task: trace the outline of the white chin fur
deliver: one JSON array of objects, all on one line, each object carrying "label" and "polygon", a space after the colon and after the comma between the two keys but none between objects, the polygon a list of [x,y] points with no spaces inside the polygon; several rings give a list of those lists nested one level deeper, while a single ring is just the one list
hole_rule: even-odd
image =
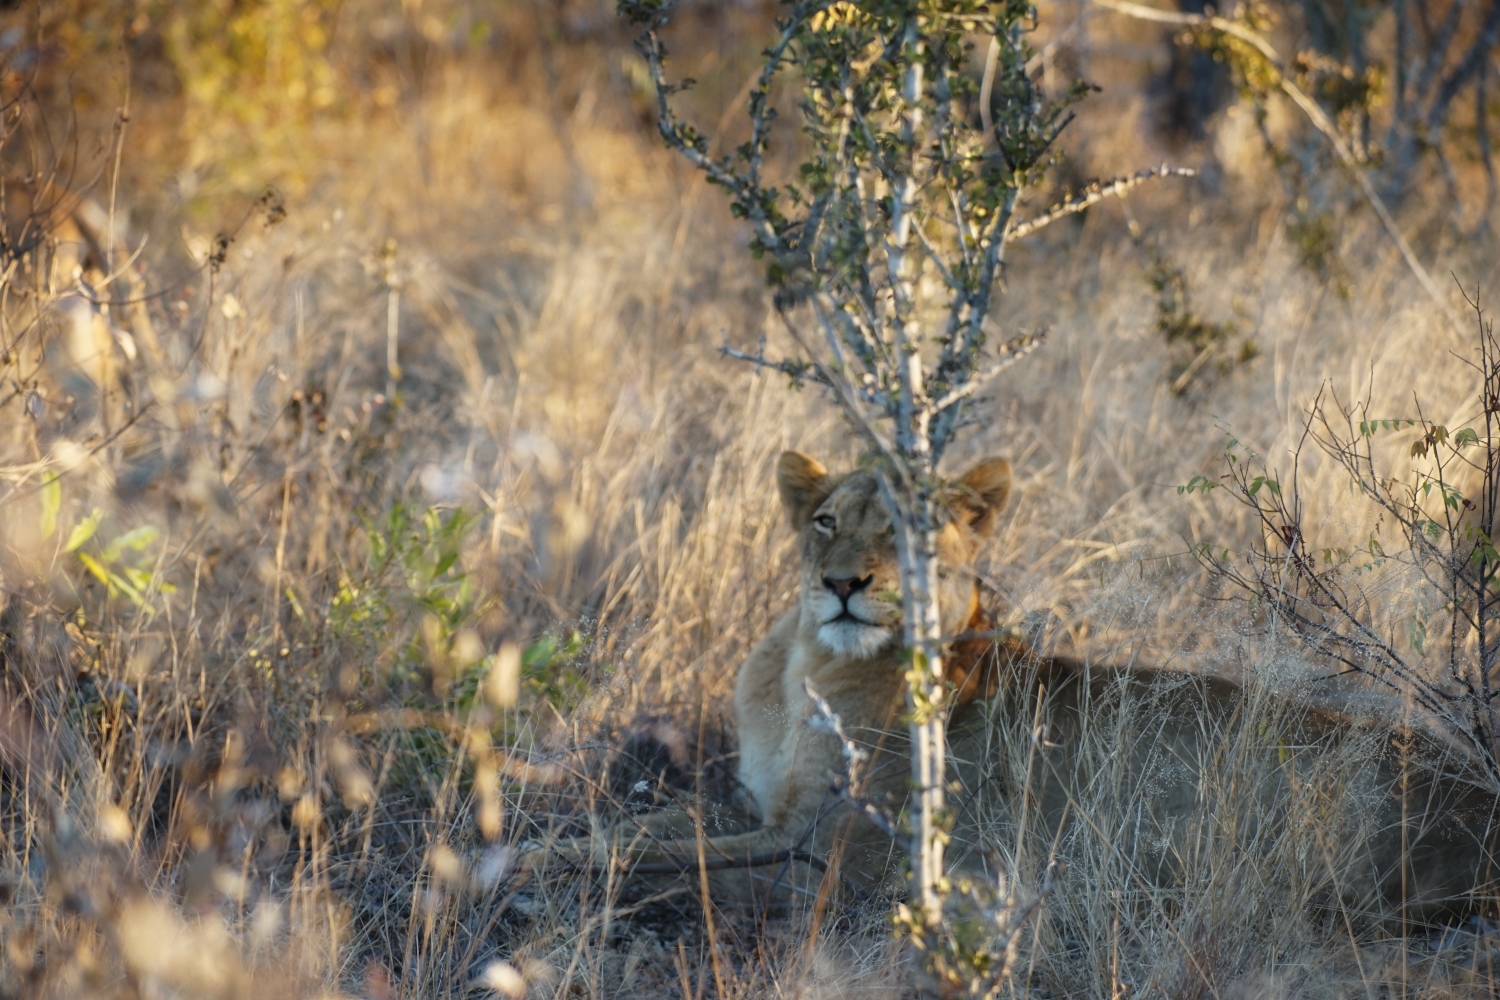
[{"label": "white chin fur", "polygon": [[887,628],[845,621],[822,624],[818,629],[817,636],[820,643],[836,654],[848,657],[862,659],[874,656],[886,647],[894,634]]}]

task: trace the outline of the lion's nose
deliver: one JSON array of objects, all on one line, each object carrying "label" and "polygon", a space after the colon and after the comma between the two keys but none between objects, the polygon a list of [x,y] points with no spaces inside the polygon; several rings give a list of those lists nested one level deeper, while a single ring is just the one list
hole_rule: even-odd
[{"label": "lion's nose", "polygon": [[822,581],[825,586],[836,594],[842,602],[847,602],[853,594],[866,588],[873,582],[873,574],[862,578],[852,577],[836,578],[824,577]]}]

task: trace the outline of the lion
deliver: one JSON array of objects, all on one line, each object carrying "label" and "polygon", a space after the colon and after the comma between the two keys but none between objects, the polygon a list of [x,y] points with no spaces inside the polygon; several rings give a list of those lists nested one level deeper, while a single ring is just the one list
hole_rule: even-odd
[{"label": "lion", "polygon": [[[948,646],[951,864],[956,871],[990,876],[998,863],[996,833],[1033,840],[1032,856],[1097,856],[1146,886],[1180,884],[1203,876],[1203,859],[1259,850],[1274,868],[1297,868],[1307,902],[1370,920],[1398,910],[1406,920],[1441,919],[1483,906],[1495,897],[1497,798],[1474,769],[1439,739],[1409,727],[1380,727],[1215,677],[1140,668],[1107,668],[1064,657],[1039,655],[1016,636],[995,632],[984,610],[973,561],[1010,500],[1011,464],[994,457],[978,463],[944,491],[939,606]],[[797,894],[895,886],[904,861],[892,824],[906,803],[912,770],[902,714],[908,657],[903,648],[898,568],[892,523],[874,470],[835,475],[807,454],[787,450],[778,460],[776,476],[782,506],[797,537],[801,567],[797,602],[753,649],[739,669],[733,702],[739,743],[739,801],[729,808],[661,810],[526,854],[523,865],[609,866],[641,884],[681,886],[687,873],[719,903],[777,903]],[[814,692],[839,720],[842,736],[817,713]],[[1298,839],[1310,816],[1320,817],[1312,849]]]}]

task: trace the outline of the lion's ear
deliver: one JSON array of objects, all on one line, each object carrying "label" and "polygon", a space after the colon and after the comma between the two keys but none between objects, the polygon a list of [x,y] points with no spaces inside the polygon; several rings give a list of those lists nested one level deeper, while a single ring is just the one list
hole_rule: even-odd
[{"label": "lion's ear", "polygon": [[808,522],[813,514],[829,495],[827,469],[816,460],[802,452],[788,450],[780,455],[777,465],[777,483],[781,499],[794,529],[800,531]]},{"label": "lion's ear", "polygon": [[990,534],[995,528],[999,515],[1006,507],[1011,492],[1012,469],[1010,461],[1002,458],[993,458],[980,462],[963,476],[954,506],[967,520],[972,530],[982,536]]}]

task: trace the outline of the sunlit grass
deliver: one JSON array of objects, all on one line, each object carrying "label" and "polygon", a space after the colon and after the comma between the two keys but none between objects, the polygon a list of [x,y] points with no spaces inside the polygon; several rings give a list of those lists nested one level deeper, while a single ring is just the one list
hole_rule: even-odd
[{"label": "sunlit grass", "polygon": [[[858,452],[819,397],[722,361],[715,347],[786,339],[744,251],[746,237],[712,196],[696,194],[637,121],[626,48],[601,44],[546,74],[532,65],[506,79],[479,56],[433,57],[422,85],[323,120],[306,140],[327,178],[286,192],[284,220],[225,180],[214,206],[127,185],[182,165],[124,161],[113,266],[147,244],[109,294],[140,301],[100,310],[74,292],[68,239],[6,275],[0,397],[0,988],[15,996],[405,996],[904,996],[902,956],[881,905],[701,919],[696,884],[644,905],[615,880],[514,881],[510,853],[521,841],[588,832],[590,820],[677,796],[729,799],[734,741],[728,703],[738,662],[794,597],[794,556],[771,481],[775,455],[794,445],[849,463]],[[1237,544],[1245,527],[1228,506],[1175,488],[1214,470],[1229,433],[1277,462],[1324,377],[1402,416],[1413,392],[1460,415],[1473,407],[1460,336],[1429,310],[1368,220],[1349,220],[1342,244],[1351,297],[1306,268],[1278,197],[1252,187],[1146,195],[1127,208],[1179,267],[1196,315],[1253,337],[1259,356],[1178,392],[1183,360],[1160,333],[1151,259],[1114,206],[1013,257],[1005,330],[1051,327],[1047,349],[997,382],[951,461],[998,452],[1016,462],[1016,497],[980,567],[998,616],[1062,653],[1226,673],[1297,690],[1315,666],[1242,623],[1197,574],[1191,544]],[[1198,880],[1148,899],[1102,856],[1081,858],[1041,916],[1015,996],[1489,995],[1490,950],[1462,932],[1402,940],[1308,918],[1295,888],[1262,858],[1236,869],[1233,843],[1205,860]],[[1314,463],[1303,471],[1310,528],[1340,539],[1371,529],[1334,468]],[[1162,157],[1123,122],[1080,127],[1077,157],[1135,170]],[[1442,250],[1468,283],[1492,277],[1484,244]],[[210,217],[245,221],[215,266]],[[137,130],[166,127],[166,103],[141,109]],[[1253,148],[1230,172],[1254,177]],[[1228,781],[1211,794],[1236,807]]]}]

